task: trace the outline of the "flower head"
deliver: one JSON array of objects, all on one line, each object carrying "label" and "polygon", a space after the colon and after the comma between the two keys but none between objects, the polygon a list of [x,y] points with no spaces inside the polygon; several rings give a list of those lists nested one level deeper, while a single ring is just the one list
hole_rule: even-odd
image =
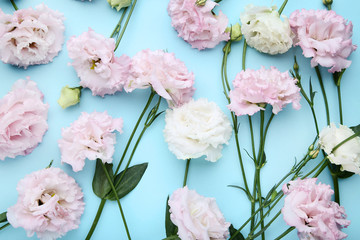
[{"label": "flower head", "polygon": [[78,104],[80,101],[81,91],[81,87],[70,88],[67,86],[66,86],[61,89],[61,93],[60,97],[58,101],[58,104],[64,109],[70,106]]},{"label": "flower head", "polygon": [[213,102],[209,102],[205,99],[200,99],[196,101],[192,100],[180,107],[167,110],[165,118],[166,123],[164,131],[165,140],[168,144],[170,151],[174,153],[178,159],[198,158],[206,154],[206,160],[213,162],[217,161],[221,156],[221,151],[223,147],[223,144],[227,144],[232,132],[232,128],[229,120],[217,105]]},{"label": "flower head", "polygon": [[14,228],[21,227],[25,229],[29,238],[36,233],[39,239],[54,240],[65,235],[69,231],[78,228],[80,222],[80,218],[84,210],[83,194],[81,189],[72,177],[68,176],[65,172],[58,168],[47,168],[32,173],[28,175],[23,179],[19,181],[17,188],[18,194],[18,200],[16,204],[8,209],[7,214],[7,219]]},{"label": "flower head", "polygon": [[293,226],[297,229],[300,240],[315,239],[327,239],[338,240],[346,238],[348,236],[340,230],[344,227],[346,227],[351,223],[346,218],[345,210],[335,202],[331,201],[331,196],[333,193],[329,185],[321,184],[316,185],[317,178],[314,178],[301,180],[301,178],[283,185],[283,191],[286,196],[285,199],[284,206],[281,210],[285,221],[288,225]]},{"label": "flower head", "polygon": [[170,209],[170,216],[171,220],[178,228],[178,235],[181,239],[192,240],[200,239],[203,240],[208,240],[212,239],[223,240],[227,239],[229,233],[228,229],[231,223],[226,222],[216,203],[215,198],[207,198],[200,195],[195,190],[189,190],[186,186],[183,188],[177,189],[171,196],[168,202]]},{"label": "flower head", "polygon": [[360,174],[360,137],[356,137],[340,146],[333,153],[333,148],[347,138],[353,135],[354,131],[346,126],[340,124],[338,129],[335,124],[331,122],[330,126],[325,127],[319,134],[319,144],[321,148],[326,152],[331,163],[338,165],[341,165],[341,170],[345,170],[356,174]]},{"label": "flower head", "polygon": [[190,43],[192,47],[201,50],[207,48],[213,48],[222,41],[226,41],[229,40],[229,33],[225,32],[228,22],[227,17],[220,10],[218,16],[214,15],[212,11],[217,4],[211,0],[207,0],[203,5],[196,4],[196,0],[170,0],[168,7],[168,13],[171,18],[172,25],[178,33],[179,37],[183,38],[186,42]]},{"label": "flower head", "polygon": [[116,142],[115,130],[122,133],[123,122],[121,118],[114,119],[105,112],[102,113],[94,112],[90,114],[83,112],[79,118],[79,119],[72,123],[70,127],[62,130],[62,138],[58,142],[61,153],[61,162],[70,164],[75,172],[82,170],[84,166],[86,158],[92,160],[101,159],[103,163],[111,163],[114,152],[114,145]]},{"label": "flower head", "polygon": [[124,55],[120,57],[115,57],[114,53],[115,45],[115,40],[111,38],[106,38],[103,36],[94,32],[93,30],[89,28],[88,32],[85,32],[78,37],[73,36],[68,40],[67,45],[69,56],[73,61],[71,64],[75,69],[80,79],[80,85],[85,88],[90,88],[93,95],[98,95],[103,97],[106,94],[113,94],[119,91],[121,91],[128,78],[129,74],[131,60],[128,56]]},{"label": "flower head", "polygon": [[240,15],[240,19],[242,24],[241,29],[244,36],[248,45],[252,47],[261,52],[271,54],[279,54],[287,52],[291,47],[293,42],[292,39],[292,33],[290,27],[289,22],[287,18],[283,16],[284,20],[281,20],[279,14],[276,10],[276,6],[271,7],[255,6],[250,4],[245,7],[245,11]]},{"label": "flower head", "polygon": [[25,68],[30,65],[41,64],[45,64],[51,61],[56,56],[61,49],[64,39],[63,33],[65,28],[63,23],[64,17],[62,13],[49,9],[45,4],[40,4],[34,9],[31,8],[18,10],[12,15],[4,14],[0,9],[0,57],[3,62],[19,66]]},{"label": "flower head", "polygon": [[308,10],[302,9],[301,11],[297,10],[291,14],[289,21],[293,32],[297,35],[293,44],[301,47],[303,51],[303,56],[311,58],[311,66],[314,67],[319,64],[324,67],[330,67],[329,72],[333,73],[349,67],[351,63],[351,61],[347,59],[352,52],[356,50],[357,46],[353,45],[351,39],[353,26],[351,22],[348,23],[342,16],[337,15],[334,11],[322,10]]},{"label": "flower head", "polygon": [[288,72],[281,73],[278,69],[272,67],[268,70],[263,67],[259,70],[254,70],[248,69],[237,74],[235,80],[233,81],[234,89],[230,91],[230,98],[231,102],[227,107],[238,116],[243,115],[252,115],[260,110],[264,110],[263,104],[269,104],[273,107],[272,111],[275,115],[287,104],[292,103],[294,109],[300,109],[300,89],[296,86],[297,80],[289,76]]},{"label": "flower head", "polygon": [[43,136],[48,129],[47,116],[49,105],[44,103],[43,102],[43,94],[37,87],[36,83],[30,80],[24,80],[20,79],[13,85],[12,90],[0,100],[0,159],[3,160],[7,157],[14,158],[19,155],[26,155],[32,152],[35,148],[42,140]]},{"label": "flower head", "polygon": [[193,86],[194,82],[194,74],[188,71],[184,63],[175,57],[174,53],[168,53],[161,50],[151,51],[149,49],[138,52],[133,58],[132,61],[131,75],[127,84],[124,88],[128,93],[138,88],[141,89],[151,87],[155,90],[157,94],[166,99],[171,107],[175,106],[179,106],[189,101],[191,98],[195,90]]}]

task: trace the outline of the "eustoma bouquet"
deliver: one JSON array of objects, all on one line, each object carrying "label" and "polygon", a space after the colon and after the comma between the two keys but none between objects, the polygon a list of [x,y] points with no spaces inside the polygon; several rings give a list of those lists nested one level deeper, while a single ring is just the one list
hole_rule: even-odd
[{"label": "eustoma bouquet", "polygon": [[352,200],[360,197],[356,187],[360,180],[360,138],[357,69],[358,19],[346,8],[350,5],[331,0],[305,2],[277,1],[260,5],[260,1],[182,0],[155,1],[123,0],[70,1],[65,4],[46,0],[41,4],[24,1],[9,0],[0,3],[0,70],[2,77],[0,108],[0,188],[3,192],[0,217],[0,239],[23,239],[27,236],[42,239],[207,239],[322,239],[352,239],[357,237],[358,209]]}]

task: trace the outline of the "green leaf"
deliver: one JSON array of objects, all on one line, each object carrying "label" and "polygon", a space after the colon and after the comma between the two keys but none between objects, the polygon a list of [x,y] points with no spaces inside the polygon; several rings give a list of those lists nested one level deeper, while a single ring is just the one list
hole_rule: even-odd
[{"label": "green leaf", "polygon": [[[100,198],[104,198],[111,190],[111,186],[109,183],[105,173],[103,169],[101,159],[97,159],[96,161],[96,165],[95,172],[92,184],[93,192]],[[112,171],[113,164],[111,164],[105,163],[105,166],[111,178],[113,178],[113,169]]]},{"label": "green leaf", "polygon": [[232,223],[229,228],[230,236],[230,237],[234,237],[231,239],[234,240],[245,240],[244,236],[240,233],[242,232],[238,232],[235,237],[232,236],[234,236],[237,231],[233,226]]},{"label": "green leaf", "polygon": [[245,188],[235,185],[228,185],[228,187],[231,187],[239,189],[243,191],[244,191],[247,196],[250,202],[251,200],[252,202],[253,197],[252,196],[249,192],[247,192]]},{"label": "green leaf", "polygon": [[162,240],[182,240],[176,235],[172,235],[174,236],[167,237]]},{"label": "green leaf", "polygon": [[173,223],[170,218],[170,208],[168,204],[169,198],[170,197],[167,197],[166,206],[165,220],[165,224],[166,234],[167,238],[174,236],[177,234],[178,230],[177,226],[173,224]]},{"label": "green leaf", "polygon": [[360,131],[360,123],[359,125],[350,127],[355,133],[359,133]]},{"label": "green leaf", "polygon": [[[148,164],[149,163],[143,163],[141,164],[135,165],[127,169],[121,181],[116,188],[117,194],[119,198],[119,199],[125,196],[130,192],[137,186],[145,172],[147,168]],[[114,193],[110,191],[108,191],[108,193],[105,199],[112,200],[116,200]],[[124,171],[122,171],[115,177],[114,182],[116,184],[122,175]]]},{"label": "green leaf", "polygon": [[311,78],[310,76],[309,83],[309,89],[310,93],[311,103],[314,104],[314,99],[316,92],[314,91],[313,90]]},{"label": "green leaf", "polygon": [[6,217],[7,212],[4,212],[0,214],[0,223],[7,222],[7,215]]}]

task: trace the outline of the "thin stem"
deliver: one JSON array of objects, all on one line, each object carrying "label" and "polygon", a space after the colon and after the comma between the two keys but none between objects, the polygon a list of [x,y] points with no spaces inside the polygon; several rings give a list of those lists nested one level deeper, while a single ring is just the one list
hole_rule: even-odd
[{"label": "thin stem", "polygon": [[148,123],[146,122],[137,140],[131,153],[128,161],[127,164],[124,169],[122,174],[119,179],[115,184],[115,188],[119,185],[123,178],[130,164],[135,152],[142,137],[147,129],[152,123],[154,119],[155,119],[157,115],[156,114],[157,111],[161,101],[161,97],[159,95],[159,99],[157,103],[153,108],[152,111],[154,110],[155,112],[151,115],[153,116],[152,119],[146,119],[151,121]]},{"label": "thin stem", "polygon": [[87,235],[85,240],[90,240],[93,233],[96,227],[102,212],[105,204],[106,203],[106,199],[101,199],[100,205],[99,205],[97,213],[93,221],[93,223]]},{"label": "thin stem", "polygon": [[190,158],[186,160],[186,167],[184,177],[183,183],[183,187],[185,187],[187,182],[187,178],[190,164],[190,160],[191,160]]},{"label": "thin stem", "polygon": [[[279,210],[276,215],[275,215],[273,219],[272,219],[263,227],[262,228],[260,231],[253,235],[250,235],[252,236],[246,238],[246,240],[249,239],[254,239],[265,232],[268,227],[269,229],[269,227],[276,219],[281,213],[281,210]],[[258,227],[257,225],[256,229]]]},{"label": "thin stem", "polygon": [[231,46],[231,41],[229,41],[226,45],[225,53],[224,58],[224,67],[223,69],[225,81],[228,93],[230,90],[230,86],[228,81],[227,72],[227,59],[229,52],[230,51],[228,51]]},{"label": "thin stem", "polygon": [[136,123],[129,139],[125,148],[122,156],[116,170],[114,175],[116,176],[118,173],[120,169],[120,167],[123,161],[128,150],[130,144],[139,125],[151,102],[156,93],[155,91],[151,91],[151,93],[145,106],[138,119]]},{"label": "thin stem", "polygon": [[236,142],[237,152],[239,160],[240,165],[243,178],[244,184],[247,194],[251,193],[250,192],[247,181],[245,170],[242,159],[240,147],[238,136],[238,135],[237,131],[235,134],[235,138]]},{"label": "thin stem", "polygon": [[123,12],[119,21],[113,31],[110,36],[110,38],[114,37],[115,34],[119,33],[119,32],[121,28],[121,24],[124,18],[128,8],[127,6],[126,8],[124,8]]},{"label": "thin stem", "polygon": [[289,0],[285,0],[280,8],[278,12],[279,14],[280,16],[283,11],[288,1]]},{"label": "thin stem", "polygon": [[323,170],[328,166],[328,162],[326,162],[328,161],[324,162],[322,166],[320,168],[313,176],[313,178],[314,178],[318,177]]},{"label": "thin stem", "polygon": [[289,227],[289,228],[276,238],[273,240],[278,240],[282,238],[292,231],[293,229],[294,231],[295,227]]},{"label": "thin stem", "polygon": [[321,166],[326,162],[327,158],[325,157],[322,161],[317,164],[315,168],[314,168],[308,173],[301,178],[304,179],[308,177],[309,176],[314,172]]},{"label": "thin stem", "polygon": [[341,84],[337,85],[338,100],[339,106],[339,112],[340,120],[340,124],[343,124],[343,117],[342,108],[341,93],[340,85]]},{"label": "thin stem", "polygon": [[101,165],[109,183],[115,196],[116,200],[118,204],[121,215],[125,228],[127,235],[129,240],[131,240],[130,234],[128,228],[124,213],[121,206],[117,192],[113,184],[113,181],[110,176],[103,162],[101,160]]},{"label": "thin stem", "polygon": [[319,129],[316,115],[315,110],[313,106],[311,106],[311,109],[313,117],[316,130],[317,134],[318,136],[319,134]]},{"label": "thin stem", "polygon": [[356,133],[345,139],[338,144],[332,149],[331,153],[334,153],[340,146],[356,137],[360,135],[360,131]]},{"label": "thin stem", "polygon": [[116,49],[117,49],[122,38],[127,27],[128,23],[130,19],[134,9],[137,2],[137,0],[134,0],[134,1],[130,9],[130,11],[127,18],[123,28],[116,42],[115,48],[114,51],[116,51]]},{"label": "thin stem", "polygon": [[4,225],[0,227],[0,231],[9,226],[10,226],[10,223],[8,223],[4,224]]},{"label": "thin stem", "polygon": [[250,115],[248,115],[249,125],[251,137],[252,148],[253,156],[253,161],[256,163],[255,145],[254,140],[254,136],[252,124],[252,119]]},{"label": "thin stem", "polygon": [[330,125],[330,118],[329,109],[326,93],[323,82],[321,74],[318,66],[315,67],[316,72],[320,85],[323,96],[324,101],[326,110],[327,124],[328,125]]},{"label": "thin stem", "polygon": [[245,39],[244,40],[243,50],[242,57],[242,70],[245,70],[246,68],[246,59],[247,43]]},{"label": "thin stem", "polygon": [[17,11],[18,9],[17,5],[15,4],[14,0],[10,0],[11,4],[12,4],[14,9]]},{"label": "thin stem", "polygon": [[[256,184],[257,182],[257,189],[259,205],[260,207],[262,204],[261,183],[260,180],[260,172],[262,167],[264,163],[263,164],[264,146],[265,142],[264,141],[264,121],[265,115],[264,110],[261,110],[260,113],[260,144],[258,156],[258,166],[255,171],[258,173],[254,175],[257,177]],[[263,219],[264,217],[263,213],[263,209],[261,209],[260,212],[260,218]],[[264,227],[264,221],[260,221],[261,226],[262,230]],[[262,237],[263,240],[265,239],[265,232],[263,232]]]},{"label": "thin stem", "polygon": [[332,178],[334,186],[334,188],[335,202],[337,202],[340,206],[340,198],[339,189],[338,176],[337,178],[336,174],[331,173]]}]

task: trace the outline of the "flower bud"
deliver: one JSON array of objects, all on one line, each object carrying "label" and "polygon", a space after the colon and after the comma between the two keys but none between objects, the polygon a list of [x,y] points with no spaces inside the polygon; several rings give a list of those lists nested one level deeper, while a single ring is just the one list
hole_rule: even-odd
[{"label": "flower bud", "polygon": [[131,4],[132,0],[107,0],[108,2],[111,6],[113,8],[115,7],[117,11],[121,10],[122,8],[127,7]]},{"label": "flower bud", "polygon": [[312,151],[314,148],[314,144],[311,144],[308,149],[308,151]]},{"label": "flower bud", "polygon": [[319,149],[315,149],[315,150],[310,151],[309,156],[313,159],[314,159],[318,156],[319,152]]},{"label": "flower bud", "polygon": [[293,70],[294,68],[295,73],[297,73],[299,69],[299,66],[296,60],[296,58],[293,66]]},{"label": "flower bud", "polygon": [[68,88],[70,87],[66,86],[61,89],[61,95],[59,99],[58,100],[58,104],[64,109],[70,106],[75,105],[80,102],[81,91],[82,87]]},{"label": "flower bud", "polygon": [[196,3],[194,3],[198,6],[204,6],[205,5],[207,0],[196,0]]},{"label": "flower bud", "polygon": [[322,1],[325,6],[330,5],[333,3],[333,0],[322,0]]},{"label": "flower bud", "polygon": [[236,24],[226,28],[225,32],[230,32],[230,40],[233,41],[240,41],[242,38],[241,27],[239,23],[236,23]]}]

